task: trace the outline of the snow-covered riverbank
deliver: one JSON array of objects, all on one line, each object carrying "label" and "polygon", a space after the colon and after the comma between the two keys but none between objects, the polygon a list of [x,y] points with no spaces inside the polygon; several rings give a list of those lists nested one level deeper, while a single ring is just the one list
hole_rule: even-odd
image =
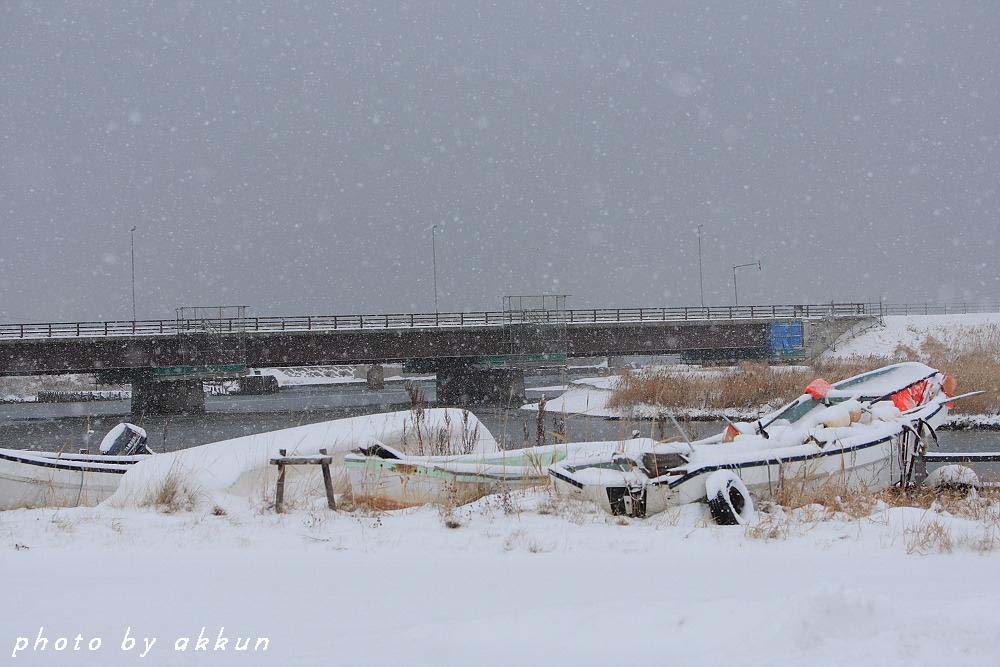
[{"label": "snow-covered riverbank", "polygon": [[[644,520],[614,519],[588,505],[554,501],[545,491],[507,497],[493,496],[454,511],[459,528],[446,528],[439,509],[427,508],[388,513],[328,512],[321,504],[282,515],[231,506],[222,514],[110,509],[22,510],[0,514],[0,557],[7,570],[21,573],[5,580],[6,603],[0,610],[8,656],[20,635],[104,637],[100,665],[134,664],[139,656],[119,649],[123,633],[159,639],[145,660],[150,664],[204,664],[208,657],[173,652],[175,638],[206,633],[269,638],[268,653],[211,652],[211,664],[382,664],[433,665],[539,663],[592,665],[665,659],[678,664],[709,664],[737,657],[743,665],[788,663],[915,665],[995,663],[1000,655],[993,637],[994,602],[1000,591],[996,578],[996,507],[990,506],[979,521],[916,508],[878,508],[868,517],[826,516],[816,506],[764,518],[773,525],[757,529],[713,526],[703,505],[688,506]],[[58,655],[22,651],[16,664],[98,664],[87,653]]]},{"label": "snow-covered riverbank", "polygon": [[823,361],[845,360],[857,357],[893,358],[902,349],[918,351],[924,348],[929,341],[940,344],[954,354],[959,354],[972,349],[992,349],[1000,356],[1000,313],[983,313],[979,314],[886,316],[882,323],[871,327],[856,336],[846,336],[835,343],[833,347],[822,356]]}]

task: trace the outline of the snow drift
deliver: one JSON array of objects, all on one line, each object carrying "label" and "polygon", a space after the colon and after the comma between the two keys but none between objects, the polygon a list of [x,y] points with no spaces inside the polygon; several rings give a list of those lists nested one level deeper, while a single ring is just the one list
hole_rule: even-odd
[{"label": "snow drift", "polygon": [[920,351],[930,339],[936,340],[954,353],[959,353],[972,349],[1000,349],[1000,313],[986,313],[982,314],[886,316],[882,326],[875,326],[858,335],[847,334],[840,339],[820,358],[824,361],[850,359],[856,357],[872,357],[891,358],[897,356],[899,348],[905,348]]},{"label": "snow drift", "polygon": [[[429,446],[437,453],[471,453],[490,454],[499,451],[496,441],[486,427],[471,413],[457,409],[429,409],[418,412],[402,411],[335,420],[226,440],[155,456],[134,465],[124,476],[118,489],[105,503],[117,507],[158,505],[168,488],[172,494],[179,493],[191,502],[212,499],[218,503],[224,495],[267,498],[267,493],[272,492],[276,469],[268,463],[284,448],[288,455],[316,454],[322,448],[334,456],[335,465],[339,467],[346,452],[376,441],[408,453],[430,453]],[[290,477],[292,489],[316,483],[319,477],[318,466],[301,466]]]}]

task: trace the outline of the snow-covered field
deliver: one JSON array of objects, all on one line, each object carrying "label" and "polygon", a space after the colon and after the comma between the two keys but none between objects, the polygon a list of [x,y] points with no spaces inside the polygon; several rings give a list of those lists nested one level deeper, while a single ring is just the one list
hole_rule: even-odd
[{"label": "snow-covered field", "polygon": [[1000,531],[1000,500],[975,495],[926,508],[890,506],[881,500],[831,501],[790,511],[767,504],[749,526],[717,527],[703,504],[683,505],[643,520],[612,517],[593,505],[558,497],[548,488],[494,495],[460,507],[426,507],[384,513],[354,506],[341,494],[338,512],[327,510],[316,470],[291,470],[284,515],[272,510],[273,468],[267,461],[282,447],[301,455],[326,446],[333,454],[376,438],[404,449],[417,428],[443,445],[495,452],[496,442],[462,411],[435,409],[351,418],[225,441],[146,459],[130,468],[116,494],[98,507],[0,511],[0,555],[6,604],[0,606],[0,645],[14,664],[297,665],[346,664],[464,665],[653,663],[702,664],[737,658],[745,665],[788,663],[918,665],[997,662],[1000,650],[993,638]]},{"label": "snow-covered field", "polygon": [[[697,504],[642,520],[617,520],[587,505],[554,501],[545,491],[507,497],[493,496],[453,511],[460,527],[446,528],[440,510],[428,507],[389,513],[331,512],[319,505],[282,515],[230,506],[224,515],[113,509],[22,510],[0,514],[5,601],[0,613],[5,654],[10,657],[20,636],[33,643],[41,627],[50,644],[45,652],[20,651],[11,664],[301,665],[340,664],[460,665],[561,664],[606,665],[641,660],[645,664],[871,664],[894,665],[995,664],[1000,658],[995,636],[995,601],[998,595],[995,519],[974,521],[914,508],[878,508],[869,518],[825,517],[814,507],[775,517],[775,530],[711,525],[705,508]],[[268,638],[267,652],[235,653],[234,638]],[[83,651],[55,653],[55,639],[83,635]],[[207,652],[194,652],[201,627],[210,639]],[[129,652],[120,649],[127,627],[138,646]],[[220,630],[230,640],[226,651],[212,651]],[[98,652],[88,653],[85,643],[96,636],[104,641]],[[187,652],[174,651],[176,640],[191,637]],[[143,637],[157,638],[145,659]]]},{"label": "snow-covered field", "polygon": [[823,360],[845,359],[858,356],[866,357],[870,356],[888,358],[894,356],[900,347],[906,347],[918,352],[931,337],[953,352],[961,352],[971,347],[982,348],[985,344],[1000,352],[1000,313],[980,314],[891,316],[884,317],[884,326],[875,326],[857,336],[838,341],[832,349],[823,355]]}]

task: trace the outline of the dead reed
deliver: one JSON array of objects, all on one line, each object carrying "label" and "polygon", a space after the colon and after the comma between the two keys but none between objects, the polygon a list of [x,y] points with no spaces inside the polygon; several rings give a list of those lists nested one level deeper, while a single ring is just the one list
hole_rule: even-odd
[{"label": "dead reed", "polygon": [[899,361],[920,361],[951,374],[957,379],[959,392],[982,390],[984,394],[957,402],[955,412],[969,414],[998,414],[1000,410],[1000,336],[985,335],[957,350],[932,337],[928,338],[919,350],[905,347],[898,348],[893,359],[871,357],[815,363],[811,368],[789,367],[772,367],[762,363],[744,363],[734,368],[700,373],[686,373],[669,370],[624,373],[609,402],[610,407],[627,408],[643,404],[676,408],[704,408],[717,409],[734,408],[755,409],[767,405],[775,407],[800,395],[808,382],[818,376],[834,382]]},{"label": "dead reed", "polygon": [[679,373],[668,370],[645,372],[626,371],[612,395],[609,406],[615,408],[625,408],[643,404],[679,408],[756,408],[764,404],[777,403],[783,398],[798,395],[813,376],[809,371],[794,369],[775,369],[761,363],[744,363],[735,368],[711,373]]},{"label": "dead reed", "polygon": [[152,488],[148,489],[144,497],[140,498],[136,505],[143,507],[154,507],[164,513],[174,513],[182,511],[191,511],[198,505],[200,498],[200,493],[185,483],[185,475],[183,470],[175,465],[168,472],[160,483]]},{"label": "dead reed", "polygon": [[412,405],[411,410],[412,420],[404,426],[402,436],[402,448],[406,453],[416,456],[436,456],[472,453],[480,440],[480,427],[478,423],[473,426],[471,413],[467,410],[462,411],[460,424],[454,424],[450,412],[445,412],[439,426],[428,422],[422,393],[418,388],[408,389]]}]

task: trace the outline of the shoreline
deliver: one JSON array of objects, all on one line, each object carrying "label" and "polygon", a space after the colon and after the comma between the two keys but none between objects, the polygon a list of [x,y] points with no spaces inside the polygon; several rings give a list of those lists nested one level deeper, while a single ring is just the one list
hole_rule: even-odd
[{"label": "shoreline", "polygon": [[[696,422],[712,422],[729,420],[738,421],[755,421],[765,413],[772,411],[771,407],[763,405],[760,411],[734,409],[670,408],[655,408],[651,406],[637,406],[631,409],[644,410],[636,414],[611,414],[610,409],[606,412],[583,413],[566,411],[546,410],[546,415],[561,415],[577,417],[587,417],[612,421],[635,421],[648,422],[668,420],[671,412],[677,420]],[[990,414],[971,414],[957,413],[950,415],[939,429],[961,431],[968,430],[991,431],[1000,431],[1000,415]],[[520,408],[527,412],[537,412],[537,404],[528,404]]]}]

